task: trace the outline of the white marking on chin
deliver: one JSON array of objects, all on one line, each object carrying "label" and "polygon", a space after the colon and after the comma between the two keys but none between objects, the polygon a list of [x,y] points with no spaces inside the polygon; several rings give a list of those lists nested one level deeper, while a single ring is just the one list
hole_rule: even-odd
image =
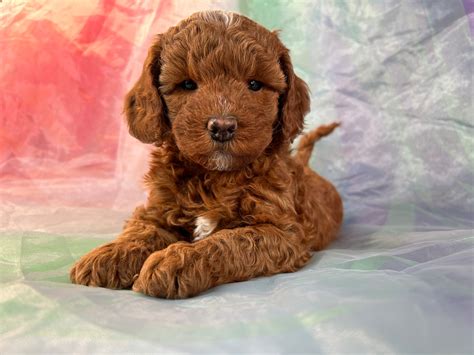
[{"label": "white marking on chin", "polygon": [[217,221],[213,221],[205,217],[201,216],[200,216],[198,217],[197,217],[195,222],[196,226],[193,233],[194,237],[194,241],[202,240],[208,236],[214,231],[217,226]]},{"label": "white marking on chin", "polygon": [[213,153],[209,159],[209,160],[212,164],[214,169],[220,171],[225,171],[229,170],[232,166],[233,161],[232,156],[231,154],[227,152],[218,151]]}]

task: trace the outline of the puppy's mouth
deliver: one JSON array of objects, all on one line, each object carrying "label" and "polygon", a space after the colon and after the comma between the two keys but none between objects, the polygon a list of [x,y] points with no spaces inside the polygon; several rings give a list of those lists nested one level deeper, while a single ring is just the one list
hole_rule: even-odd
[{"label": "puppy's mouth", "polygon": [[189,159],[209,170],[214,171],[232,171],[240,169],[252,161],[256,156],[256,154],[252,154],[242,148],[241,143],[240,145],[236,142],[224,142],[214,143],[207,145],[201,145],[201,151],[197,151],[197,154],[191,155],[187,155]]},{"label": "puppy's mouth", "polygon": [[213,151],[224,152],[231,152],[233,149],[233,140],[221,142],[219,141],[211,140],[211,144],[212,148]]},{"label": "puppy's mouth", "polygon": [[212,141],[212,151],[208,154],[207,163],[207,168],[211,170],[224,171],[229,171],[234,170],[238,168],[242,165],[242,161],[246,159],[239,155],[238,144],[236,147],[236,139],[222,142],[216,141]]}]

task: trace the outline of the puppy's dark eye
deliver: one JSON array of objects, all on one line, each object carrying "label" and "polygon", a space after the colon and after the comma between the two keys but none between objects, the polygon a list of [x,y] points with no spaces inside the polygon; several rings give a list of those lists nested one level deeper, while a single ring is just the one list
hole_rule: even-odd
[{"label": "puppy's dark eye", "polygon": [[197,85],[194,81],[190,80],[184,80],[180,85],[184,90],[188,90],[190,91],[195,90],[197,89]]},{"label": "puppy's dark eye", "polygon": [[260,82],[255,80],[251,80],[250,82],[249,80],[249,84],[248,88],[253,91],[258,91],[263,87],[263,83]]}]

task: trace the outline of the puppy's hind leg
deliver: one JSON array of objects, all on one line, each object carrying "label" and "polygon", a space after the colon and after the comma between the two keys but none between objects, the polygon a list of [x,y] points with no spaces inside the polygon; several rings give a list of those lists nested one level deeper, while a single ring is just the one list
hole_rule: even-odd
[{"label": "puppy's hind leg", "polygon": [[343,203],[341,198],[335,187],[328,181],[307,167],[305,167],[303,175],[299,178],[299,191],[297,199],[297,205],[300,212],[298,216],[301,224],[304,230],[305,241],[313,251],[318,251],[323,249],[331,243],[336,238],[343,220]]}]

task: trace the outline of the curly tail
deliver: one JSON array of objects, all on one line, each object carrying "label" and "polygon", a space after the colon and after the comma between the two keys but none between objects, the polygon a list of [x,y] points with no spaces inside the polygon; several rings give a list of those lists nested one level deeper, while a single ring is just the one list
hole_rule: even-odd
[{"label": "curly tail", "polygon": [[334,129],[340,125],[340,123],[336,122],[328,125],[322,125],[302,136],[300,140],[298,145],[296,154],[295,159],[304,165],[308,164],[314,145],[319,139],[330,134]]}]

